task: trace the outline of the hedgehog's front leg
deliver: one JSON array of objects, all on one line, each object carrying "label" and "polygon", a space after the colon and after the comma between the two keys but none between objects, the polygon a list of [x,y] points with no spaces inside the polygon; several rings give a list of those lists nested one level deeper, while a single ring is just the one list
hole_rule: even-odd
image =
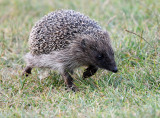
[{"label": "hedgehog's front leg", "polygon": [[97,72],[98,68],[92,65],[91,65],[84,71],[83,75],[83,79],[87,78],[93,75]]},{"label": "hedgehog's front leg", "polygon": [[73,86],[73,79],[68,72],[66,72],[61,76],[64,78],[65,83],[69,89],[70,88]]},{"label": "hedgehog's front leg", "polygon": [[65,72],[66,73],[62,74],[62,76],[64,79],[65,83],[68,89],[69,88],[70,88],[74,91],[78,90],[77,89],[75,85],[73,83],[73,79],[70,74],[71,73]]}]

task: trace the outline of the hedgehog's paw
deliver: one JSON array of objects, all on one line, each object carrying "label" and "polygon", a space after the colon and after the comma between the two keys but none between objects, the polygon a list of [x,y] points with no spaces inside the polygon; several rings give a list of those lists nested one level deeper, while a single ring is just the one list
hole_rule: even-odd
[{"label": "hedgehog's paw", "polygon": [[66,89],[68,92],[71,91],[75,92],[79,91],[79,90],[76,85],[72,84],[72,87],[66,87]]},{"label": "hedgehog's paw", "polygon": [[22,74],[22,75],[27,77],[30,73],[31,75],[31,72],[32,68],[28,66],[24,69],[24,70]]},{"label": "hedgehog's paw", "polygon": [[90,77],[96,73],[98,69],[97,67],[91,65],[84,71],[83,75],[83,79]]}]

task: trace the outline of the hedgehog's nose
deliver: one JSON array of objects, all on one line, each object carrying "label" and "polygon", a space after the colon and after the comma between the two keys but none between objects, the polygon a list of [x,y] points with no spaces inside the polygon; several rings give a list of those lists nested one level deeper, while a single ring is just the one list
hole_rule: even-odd
[{"label": "hedgehog's nose", "polygon": [[112,69],[112,72],[117,73],[118,71],[117,67],[114,67],[113,71]]}]

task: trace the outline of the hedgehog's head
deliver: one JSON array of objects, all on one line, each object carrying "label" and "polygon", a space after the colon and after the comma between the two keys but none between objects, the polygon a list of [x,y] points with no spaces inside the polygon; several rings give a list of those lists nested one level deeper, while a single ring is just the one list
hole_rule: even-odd
[{"label": "hedgehog's head", "polygon": [[95,34],[83,36],[82,35],[81,40],[79,48],[82,48],[79,50],[83,51],[84,57],[84,61],[85,61],[89,64],[93,65],[100,68],[106,69],[115,73],[118,71],[115,61],[114,56],[114,52],[111,45],[110,40],[110,38],[107,32],[96,32]]}]

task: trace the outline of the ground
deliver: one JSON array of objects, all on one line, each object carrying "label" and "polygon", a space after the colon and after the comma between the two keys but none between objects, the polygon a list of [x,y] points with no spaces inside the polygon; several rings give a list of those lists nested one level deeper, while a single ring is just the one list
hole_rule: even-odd
[{"label": "ground", "polygon": [[[76,1],[68,0],[47,0],[43,1],[35,0],[0,0],[0,117],[127,117],[139,117],[156,118],[160,117],[160,0],[103,0],[74,0]],[[43,70],[35,68],[31,76],[23,78],[22,73],[25,64],[23,57],[28,51],[28,38],[32,27],[36,21],[46,14],[57,9],[72,9],[83,13],[94,19],[105,29],[109,32],[115,52],[116,61],[119,69],[119,72],[115,74],[104,70],[100,70],[92,77],[85,80],[82,79],[82,74],[85,67],[75,70],[74,81],[80,91],[77,92],[67,91],[66,92],[63,79],[54,71]]]}]

